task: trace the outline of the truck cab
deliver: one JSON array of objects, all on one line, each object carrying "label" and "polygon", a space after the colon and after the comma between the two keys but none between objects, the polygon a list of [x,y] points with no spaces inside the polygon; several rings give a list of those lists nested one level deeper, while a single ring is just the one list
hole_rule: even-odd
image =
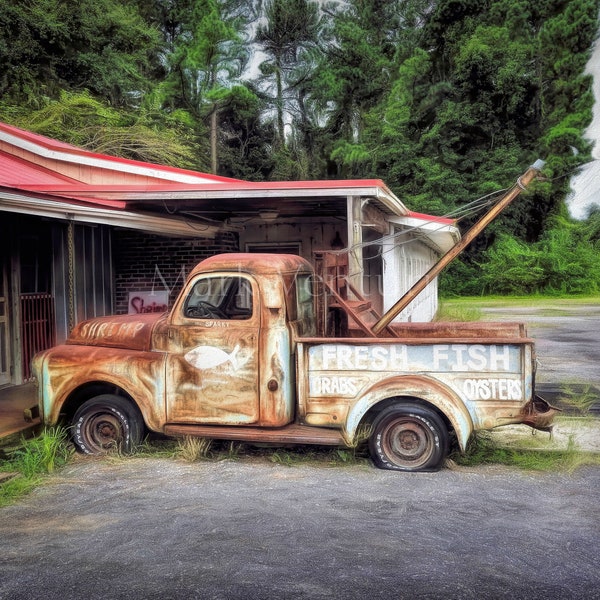
[{"label": "truck cab", "polygon": [[293,421],[295,414],[295,385],[294,346],[296,336],[314,333],[313,299],[310,293],[312,270],[309,263],[295,256],[253,254],[243,260],[239,255],[233,254],[205,260],[191,274],[185,287],[164,325],[155,331],[154,349],[165,353],[167,362],[165,388],[167,413],[166,418],[170,423],[198,423],[228,425],[255,425],[265,427],[280,427]]}]

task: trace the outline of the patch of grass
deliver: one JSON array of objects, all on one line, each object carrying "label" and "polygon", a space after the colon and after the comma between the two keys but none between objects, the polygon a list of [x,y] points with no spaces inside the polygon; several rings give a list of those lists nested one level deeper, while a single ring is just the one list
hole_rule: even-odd
[{"label": "patch of grass", "polygon": [[[298,458],[293,458],[297,453],[291,452],[287,449],[279,449],[272,452],[269,457],[270,461],[279,464],[286,466],[292,466],[296,463],[299,462]],[[261,454],[266,454],[266,452]]]},{"label": "patch of grass", "polygon": [[236,460],[240,457],[240,453],[244,451],[245,447],[243,443],[232,441],[228,441],[230,442],[225,442],[226,446],[220,453],[225,456],[223,457],[229,460]]},{"label": "patch of grass", "polygon": [[16,477],[6,480],[0,484],[0,507],[6,506],[13,503],[30,492],[39,485],[42,479],[41,477],[29,478],[25,478],[18,474]]},{"label": "patch of grass", "polygon": [[435,321],[453,321],[462,322],[479,321],[482,317],[482,312],[480,307],[469,304],[463,304],[459,302],[445,302],[440,303],[438,311],[435,318]]},{"label": "patch of grass", "polygon": [[[289,466],[311,463],[332,466],[363,464],[368,461],[368,453],[365,442],[370,434],[370,427],[358,429],[353,446],[341,448],[327,446],[299,445],[283,447],[265,444],[254,444],[223,440],[205,440],[191,436],[176,440],[168,438],[148,438],[130,457],[160,457],[181,459],[191,462],[198,460],[204,460],[217,462],[227,460],[263,460]],[[111,460],[110,456],[105,456],[105,460]]]},{"label": "patch of grass", "polygon": [[600,465],[600,455],[581,451],[571,436],[566,448],[562,449],[544,448],[528,448],[527,444],[520,446],[508,447],[499,443],[490,432],[475,432],[472,437],[464,454],[457,452],[450,457],[458,464],[464,466],[472,466],[498,464],[534,471],[554,471],[571,472],[584,465]]},{"label": "patch of grass", "polygon": [[68,431],[60,427],[44,428],[39,436],[29,439],[23,439],[21,446],[13,451],[7,460],[0,462],[0,471],[16,473],[16,476],[4,481],[0,486],[0,507],[9,504],[32,490],[48,475],[68,463],[74,452],[72,445],[70,444]]},{"label": "patch of grass", "polygon": [[141,444],[136,447],[130,456],[141,457],[171,458],[175,456],[177,452],[177,448],[179,440],[175,438],[168,437],[152,434],[147,436]]},{"label": "patch of grass", "polygon": [[190,436],[186,436],[178,440],[176,449],[175,456],[187,462],[194,462],[201,459],[205,459],[209,457],[212,444],[212,440],[206,438]]},{"label": "patch of grass", "polygon": [[443,299],[439,304],[453,306],[470,306],[474,305],[483,307],[524,306],[553,309],[559,308],[562,306],[571,307],[574,305],[585,305],[600,306],[600,296],[577,296],[567,295],[563,297],[557,296],[527,295],[529,296],[471,296],[448,298]]},{"label": "patch of grass", "polygon": [[335,466],[348,466],[353,465],[366,464],[368,460],[368,455],[362,445],[352,448],[325,447],[307,446],[297,446],[289,448],[266,448],[260,449],[260,456],[269,460],[275,463],[287,466],[292,466],[304,464]]}]

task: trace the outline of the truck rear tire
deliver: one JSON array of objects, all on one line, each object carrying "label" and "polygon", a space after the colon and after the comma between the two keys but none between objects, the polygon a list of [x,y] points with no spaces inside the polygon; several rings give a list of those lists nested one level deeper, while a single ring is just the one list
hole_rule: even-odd
[{"label": "truck rear tire", "polygon": [[376,466],[383,469],[406,471],[434,471],[439,469],[448,451],[448,432],[440,416],[428,408],[411,404],[396,404],[383,410],[373,423],[373,431],[369,441],[370,454]]},{"label": "truck rear tire", "polygon": [[121,397],[110,394],[103,394],[90,399],[83,403],[76,412],[72,420],[73,441],[78,451],[85,454],[104,454],[114,451],[126,453],[131,452],[141,441],[143,430],[143,421],[136,407]]}]

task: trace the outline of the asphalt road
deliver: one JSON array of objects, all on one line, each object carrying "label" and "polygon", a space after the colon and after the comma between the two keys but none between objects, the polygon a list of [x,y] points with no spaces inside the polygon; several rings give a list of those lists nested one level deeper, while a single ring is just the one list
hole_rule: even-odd
[{"label": "asphalt road", "polygon": [[483,307],[483,317],[487,320],[507,320],[527,323],[529,335],[536,340],[536,351],[538,358],[537,379],[539,383],[558,385],[570,383],[600,385],[600,304],[579,304],[560,299],[552,303],[548,302],[541,306],[538,301],[530,306],[506,306],[497,308]]},{"label": "asphalt road", "polygon": [[[533,474],[502,467],[452,468],[429,474],[411,474],[381,471],[361,464],[335,468],[317,465],[288,467],[248,458],[237,461],[187,463],[158,458],[98,459],[82,457],[13,507],[0,508],[0,600],[39,599],[306,599],[419,598],[470,599],[600,599],[600,503],[600,468],[585,468],[572,473]],[[528,309],[488,314],[486,318],[526,319],[537,341],[542,381],[599,381],[599,313],[592,311],[529,315]]]}]

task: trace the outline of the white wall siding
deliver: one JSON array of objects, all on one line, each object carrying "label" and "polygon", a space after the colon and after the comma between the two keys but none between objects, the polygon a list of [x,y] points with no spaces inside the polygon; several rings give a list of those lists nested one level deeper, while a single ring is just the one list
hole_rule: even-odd
[{"label": "white wall siding", "polygon": [[[384,311],[389,310],[439,259],[438,255],[429,247],[415,239],[408,240],[406,236],[400,236],[389,242],[383,248],[383,277]],[[428,322],[434,319],[438,307],[437,286],[437,278],[436,278],[393,320],[399,322]]]}]

